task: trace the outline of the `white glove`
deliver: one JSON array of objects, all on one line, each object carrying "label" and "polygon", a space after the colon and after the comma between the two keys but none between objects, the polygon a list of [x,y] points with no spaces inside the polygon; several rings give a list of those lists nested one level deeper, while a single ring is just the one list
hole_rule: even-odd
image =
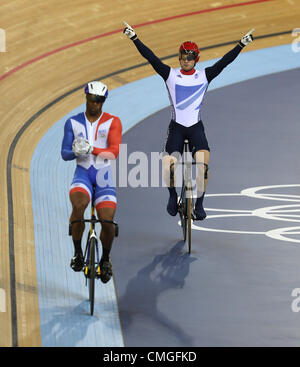
[{"label": "white glove", "polygon": [[123,31],[124,34],[133,41],[134,40],[138,37],[137,36],[135,32],[131,26],[124,21],[123,22],[126,27]]},{"label": "white glove", "polygon": [[73,140],[72,149],[76,157],[77,156],[86,155],[92,153],[93,149],[93,148],[88,141],[82,137],[80,137]]},{"label": "white glove", "polygon": [[241,47],[243,47],[247,45],[253,41],[253,38],[252,33],[254,30],[255,29],[251,29],[245,36],[243,36],[239,43]]}]

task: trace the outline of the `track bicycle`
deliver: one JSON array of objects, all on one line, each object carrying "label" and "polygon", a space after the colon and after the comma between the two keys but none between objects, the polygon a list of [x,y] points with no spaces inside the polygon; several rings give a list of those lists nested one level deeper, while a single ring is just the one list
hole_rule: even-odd
[{"label": "track bicycle", "polygon": [[196,164],[196,162],[189,161],[187,160],[188,148],[189,141],[186,138],[184,141],[184,146],[183,163],[176,163],[176,165],[182,164],[184,168],[182,185],[181,192],[180,196],[178,200],[178,211],[180,218],[181,226],[183,233],[183,237],[184,241],[187,241],[188,247],[188,252],[191,253],[191,238],[192,220],[194,220],[194,216],[192,210],[194,207],[193,191],[192,178],[192,165]]},{"label": "track bicycle", "polygon": [[92,203],[91,208],[91,219],[86,219],[76,220],[72,221],[69,225],[69,235],[72,235],[72,225],[75,223],[83,223],[87,222],[90,223],[90,229],[88,233],[84,255],[84,265],[83,270],[86,281],[86,286],[88,286],[89,294],[90,310],[90,314],[93,315],[94,311],[95,287],[95,279],[101,278],[100,259],[99,254],[99,250],[98,241],[95,229],[95,223],[109,223],[115,225],[115,237],[118,237],[119,230],[118,225],[115,221],[101,220],[96,218],[94,205]]}]

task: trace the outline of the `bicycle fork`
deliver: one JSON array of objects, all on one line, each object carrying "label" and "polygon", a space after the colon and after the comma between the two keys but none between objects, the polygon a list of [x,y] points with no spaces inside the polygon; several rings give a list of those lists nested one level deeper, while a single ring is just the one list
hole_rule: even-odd
[{"label": "bicycle fork", "polygon": [[97,233],[93,230],[92,234],[89,237],[89,242],[87,247],[86,260],[87,258],[86,265],[84,271],[85,275],[89,274],[88,273],[89,266],[90,250],[90,242],[91,238],[95,238],[95,247],[97,262],[96,272],[99,277],[101,273],[100,268],[100,259],[98,242],[96,234]]},{"label": "bicycle fork", "polygon": [[[96,239],[95,240],[95,247],[94,251],[96,252],[97,263],[96,272],[97,276],[99,277],[101,273],[100,266],[100,259],[99,252],[98,241],[95,229],[94,227],[95,227],[94,223],[91,223],[90,232],[89,234],[88,245],[86,249],[87,253],[83,256],[87,259],[86,264],[84,271],[85,275],[88,275],[89,264],[90,254],[90,243],[92,238]],[[91,211],[91,215],[92,219],[96,219],[95,215],[94,214],[94,208],[92,205]]]}]

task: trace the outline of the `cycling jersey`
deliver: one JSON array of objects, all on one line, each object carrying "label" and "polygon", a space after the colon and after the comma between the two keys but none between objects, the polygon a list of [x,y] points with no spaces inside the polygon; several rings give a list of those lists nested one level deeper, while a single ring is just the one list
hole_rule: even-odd
[{"label": "cycling jersey", "polygon": [[[119,145],[121,144],[122,130],[121,122],[119,118],[110,114],[103,112],[97,121],[91,123],[86,117],[85,113],[80,113],[68,119],[65,124],[61,153],[63,160],[72,160],[76,158],[77,167],[73,179],[70,190],[70,194],[77,191],[83,192],[89,196],[90,200],[93,199],[97,210],[102,207],[109,207],[116,208],[116,196],[110,164],[112,157],[116,159],[119,153]],[[86,138],[94,148],[92,154],[83,155],[76,157],[72,149],[73,140],[79,137]]]},{"label": "cycling jersey", "polygon": [[166,83],[172,108],[172,120],[176,121],[177,123],[186,127],[190,127],[200,121],[200,112],[202,103],[208,84],[207,78],[204,70],[200,71],[196,71],[191,75],[187,75],[176,69],[170,68],[170,72]]},{"label": "cycling jersey", "polygon": [[164,63],[146,46],[137,38],[134,43],[141,55],[147,59],[155,70],[164,80],[167,87],[172,108],[172,120],[185,127],[189,127],[197,123],[201,120],[201,116],[200,116],[203,99],[209,84],[216,76],[220,74],[222,70],[236,58],[242,49],[242,46],[238,45],[236,46],[212,66],[199,71],[192,69],[191,71],[187,72],[182,69],[181,70],[172,68]]}]

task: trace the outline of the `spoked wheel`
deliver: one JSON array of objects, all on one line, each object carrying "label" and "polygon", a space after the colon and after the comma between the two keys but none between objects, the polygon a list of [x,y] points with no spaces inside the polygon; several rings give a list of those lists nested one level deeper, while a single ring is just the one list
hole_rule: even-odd
[{"label": "spoked wheel", "polygon": [[96,243],[96,239],[91,237],[90,241],[89,258],[89,274],[88,283],[89,291],[90,311],[91,315],[93,315],[94,311],[94,307],[95,287],[95,259]]},{"label": "spoked wheel", "polygon": [[183,240],[186,241],[187,233],[187,229],[186,210],[186,202],[185,193],[185,189],[183,186],[182,190],[178,205],[178,211],[180,216],[181,226],[183,233]]},{"label": "spoked wheel", "polygon": [[187,188],[183,185],[181,194],[178,205],[178,210],[180,217],[182,230],[183,232],[183,237],[184,241],[187,241],[188,247],[188,252],[191,253],[191,246],[192,214],[192,199],[190,195],[187,195]]},{"label": "spoked wheel", "polygon": [[191,197],[187,197],[189,198],[186,198],[186,234],[188,245],[188,252],[191,253],[191,240],[192,214],[192,201]]}]

